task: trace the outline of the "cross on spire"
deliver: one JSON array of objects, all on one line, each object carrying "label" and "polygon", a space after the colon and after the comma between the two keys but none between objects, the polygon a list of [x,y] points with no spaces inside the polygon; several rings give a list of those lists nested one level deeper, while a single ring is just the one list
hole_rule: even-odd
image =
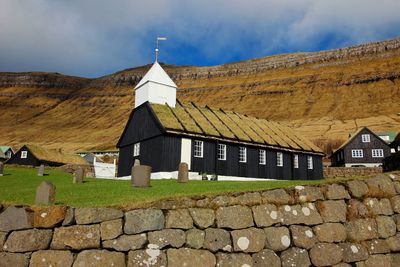
[{"label": "cross on spire", "polygon": [[158,60],[159,48],[159,41],[165,41],[168,39],[165,37],[157,37],[156,43],[155,56],[155,62],[159,61]]}]

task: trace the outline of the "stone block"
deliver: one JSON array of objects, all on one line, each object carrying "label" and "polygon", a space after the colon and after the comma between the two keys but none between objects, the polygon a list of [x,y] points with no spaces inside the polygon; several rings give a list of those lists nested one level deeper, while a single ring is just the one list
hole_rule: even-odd
[{"label": "stone block", "polygon": [[391,259],[390,255],[371,255],[366,261],[357,263],[356,267],[386,267],[391,266]]},{"label": "stone block", "polygon": [[364,196],[368,193],[368,187],[366,183],[362,181],[358,180],[347,181],[347,186],[351,195],[356,198],[360,198]]},{"label": "stone block", "polygon": [[241,205],[252,206],[261,204],[262,202],[261,194],[258,192],[250,192],[248,193],[244,193],[236,197],[236,202]]},{"label": "stone block", "polygon": [[384,174],[380,174],[375,177],[371,178],[370,178],[366,180],[365,181],[368,187],[368,195],[371,197],[377,197],[379,198],[384,197],[390,197],[396,195],[396,192],[393,184],[391,178],[390,178]]},{"label": "stone block", "polygon": [[51,206],[47,207],[32,207],[33,212],[34,216],[33,225],[36,228],[51,228],[55,226],[60,224],[64,221],[67,208],[64,206]]},{"label": "stone block", "polygon": [[216,216],[217,226],[220,228],[224,228],[237,229],[246,228],[254,226],[253,218],[252,213],[250,208],[243,206],[235,205],[237,206],[221,207],[216,211]]},{"label": "stone block", "polygon": [[73,174],[73,183],[75,184],[79,184],[83,183],[85,175],[85,171],[82,167],[78,167],[76,171]]},{"label": "stone block", "polygon": [[6,240],[7,234],[6,232],[0,232],[0,252],[3,251],[3,246]]},{"label": "stone block", "polygon": [[317,239],[317,238],[313,232],[312,228],[311,228],[307,226],[292,225],[291,227],[290,225],[290,230],[292,238],[293,243],[296,247],[308,249],[312,248],[318,240]]},{"label": "stone block", "polygon": [[150,247],[149,249],[143,250],[130,251],[128,255],[128,260],[127,267],[136,267],[140,266],[147,267],[166,267],[167,265],[167,260],[165,252],[162,251],[156,248],[152,248]]},{"label": "stone block", "polygon": [[362,218],[372,217],[372,212],[361,202],[355,199],[350,199],[349,201],[347,215],[349,219]]},{"label": "stone block", "polygon": [[127,234],[134,234],[143,232],[147,231],[160,230],[164,228],[165,219],[162,211],[157,209],[140,209],[136,210],[133,210],[125,213],[125,219],[124,232]]},{"label": "stone block", "polygon": [[210,209],[200,208],[191,208],[193,209],[189,209],[190,214],[192,217],[194,223],[197,227],[202,229],[207,228],[214,225],[215,217],[215,215],[214,210]]},{"label": "stone block", "polygon": [[256,228],[247,228],[249,229],[235,230],[231,232],[231,233],[234,251],[241,251],[249,253],[250,252],[258,252],[262,250],[264,248],[265,244],[266,236],[264,230]]},{"label": "stone block", "polygon": [[372,213],[374,215],[392,215],[393,213],[393,211],[391,205],[390,200],[385,198],[381,199],[373,198],[366,198],[365,200],[364,198],[364,203]]},{"label": "stone block", "polygon": [[193,220],[189,213],[190,212],[186,209],[180,209],[176,210],[169,210],[166,216],[166,228],[170,228],[187,229],[193,228]]},{"label": "stone block", "polygon": [[348,263],[353,262],[363,261],[367,259],[368,257],[368,250],[363,246],[359,244],[355,243],[342,243],[338,245],[342,248],[343,254],[343,261]]},{"label": "stone block", "polygon": [[347,206],[344,200],[330,200],[326,201],[322,201],[317,203],[317,208],[324,222],[344,222],[346,221],[347,211]]},{"label": "stone block", "polygon": [[151,172],[152,170],[151,166],[143,165],[135,165],[132,167],[131,180],[131,186],[136,187],[149,187],[150,185]]},{"label": "stone block", "polygon": [[107,240],[116,238],[122,234],[122,223],[123,225],[122,219],[115,219],[117,220],[106,221],[101,223],[100,226],[101,239],[103,240]]},{"label": "stone block", "polygon": [[376,239],[374,240],[370,240],[361,242],[361,243],[367,250],[369,254],[374,254],[389,253],[390,251],[390,249],[386,240],[380,239]]},{"label": "stone block", "polygon": [[236,205],[236,198],[229,196],[225,196],[221,195],[223,196],[217,196],[212,199],[210,204],[211,204],[212,207],[223,207],[231,205]]},{"label": "stone block", "polygon": [[277,204],[280,205],[286,204],[290,204],[294,202],[293,198],[283,189],[276,189],[272,190],[264,191],[262,194],[262,199],[263,203]]},{"label": "stone block", "polygon": [[126,252],[127,251],[141,249],[143,248],[147,241],[146,234],[142,233],[144,234],[130,235],[123,235],[118,237],[118,238],[110,240],[106,240],[102,242],[102,247],[105,248],[112,249],[118,251]]},{"label": "stone block", "polygon": [[203,247],[205,235],[205,233],[203,230],[195,229],[191,229],[186,232],[186,244],[190,247],[195,249],[199,249],[202,247]]},{"label": "stone block", "polygon": [[119,210],[111,208],[76,208],[75,211],[75,219],[77,224],[91,224],[96,223],[122,218],[124,214],[121,210]]},{"label": "stone block", "polygon": [[71,207],[68,207],[65,215],[64,221],[62,222],[62,226],[69,226],[75,223],[75,209]]},{"label": "stone block", "polygon": [[29,263],[29,256],[28,254],[14,253],[0,252],[0,267],[27,267]]},{"label": "stone block", "polygon": [[14,231],[9,235],[3,247],[3,251],[14,252],[29,252],[39,250],[48,249],[52,236],[52,230],[45,230],[29,229],[31,230]]},{"label": "stone block", "polygon": [[0,212],[0,231],[7,232],[14,230],[18,230],[32,228],[33,226],[33,214],[25,209],[26,208],[18,208],[11,206],[5,209],[1,214]]},{"label": "stone block", "polygon": [[397,227],[397,231],[400,232],[400,214],[395,214],[393,217]]},{"label": "stone block", "polygon": [[399,252],[400,250],[400,233],[397,233],[395,236],[389,237],[386,241],[388,245],[388,246],[392,252]]},{"label": "stone block", "polygon": [[50,248],[54,249],[70,249],[79,250],[93,248],[100,248],[100,228],[98,224],[94,225],[77,225],[65,227],[55,228]]},{"label": "stone block", "polygon": [[224,253],[218,252],[216,255],[217,261],[217,265],[215,266],[222,267],[238,267],[249,266],[253,266],[253,261],[251,256],[247,254],[243,253]]},{"label": "stone block", "polygon": [[280,256],[282,267],[306,267],[311,266],[309,255],[307,251],[307,250],[294,247],[292,247],[282,252]]},{"label": "stone block", "polygon": [[278,213],[282,214],[283,220],[280,221],[286,225],[299,224],[312,225],[321,224],[323,221],[321,215],[317,211],[315,205],[312,203],[306,203],[302,205],[295,205],[291,206],[287,205],[281,206],[278,209]]},{"label": "stone block", "polygon": [[46,250],[45,250],[41,250],[43,251],[37,251],[32,254],[30,261],[30,266],[41,267],[47,267],[51,266],[58,267],[71,267],[73,263],[74,259],[74,258],[73,254],[69,251]]},{"label": "stone block", "polygon": [[252,254],[253,263],[253,267],[281,267],[281,261],[274,251],[267,249],[265,249],[257,253]]},{"label": "stone block", "polygon": [[366,219],[356,219],[352,221],[350,221],[345,224],[347,232],[348,238],[351,241],[363,241],[371,239],[375,239],[378,238],[378,234],[376,221],[373,219],[368,218]]},{"label": "stone block", "polygon": [[180,183],[187,183],[189,179],[188,176],[188,164],[184,162],[181,162],[178,167],[178,176],[177,181]]},{"label": "stone block", "polygon": [[376,216],[376,221],[378,230],[378,234],[380,238],[387,238],[392,236],[396,234],[396,225],[394,221],[391,217],[387,216],[378,216],[377,218]]},{"label": "stone block", "polygon": [[126,267],[125,259],[125,255],[120,252],[115,252],[104,250],[85,250],[80,252],[77,256],[75,261],[72,267],[82,267],[91,266],[95,267],[110,266]]},{"label": "stone block", "polygon": [[266,235],[266,239],[265,248],[271,249],[275,251],[281,251],[285,250],[290,246],[291,242],[289,231],[289,229],[285,227],[269,227],[264,229]]},{"label": "stone block", "polygon": [[315,235],[316,233],[317,239],[321,242],[326,242],[330,243],[335,242],[341,242],[345,241],[347,236],[346,229],[342,224],[338,223],[323,223],[325,224],[318,225],[313,228]]},{"label": "stone block", "polygon": [[253,206],[252,209],[254,220],[257,226],[260,227],[267,227],[277,223],[281,222],[282,217],[280,213],[278,213],[276,206],[273,204],[265,204],[263,205]]},{"label": "stone block", "polygon": [[321,187],[311,186],[296,186],[295,189],[295,197],[297,201],[301,203],[310,202],[314,202],[318,200],[323,200],[325,199]]},{"label": "stone block", "polygon": [[346,199],[350,199],[350,195],[349,194],[343,185],[335,184],[331,184],[326,187],[326,192],[325,194],[327,199],[333,200]]},{"label": "stone block", "polygon": [[211,228],[207,228],[205,231],[205,237],[203,247],[213,252],[215,252],[219,250],[231,251],[232,250],[232,246],[230,234],[229,232],[223,229]]},{"label": "stone block", "polygon": [[340,246],[330,243],[317,243],[310,251],[310,258],[313,265],[318,266],[331,266],[341,262],[343,258],[343,252]]},{"label": "stone block", "polygon": [[392,197],[390,200],[393,210],[396,213],[400,213],[400,195],[399,195]]},{"label": "stone block", "polygon": [[183,230],[177,229],[165,229],[163,230],[151,232],[148,233],[148,238],[149,244],[156,245],[161,249],[167,246],[178,248],[183,246],[185,242],[186,238],[185,232]]},{"label": "stone block", "polygon": [[167,257],[168,267],[179,267],[186,266],[195,267],[216,266],[216,259],[214,255],[210,252],[205,250],[197,250],[186,248],[182,248],[178,249],[167,249]]},{"label": "stone block", "polygon": [[46,205],[53,204],[55,201],[56,188],[51,182],[47,181],[43,181],[37,188],[36,190],[35,203],[37,205]]},{"label": "stone block", "polygon": [[392,253],[390,254],[391,260],[391,266],[396,267],[400,266],[400,253]]}]

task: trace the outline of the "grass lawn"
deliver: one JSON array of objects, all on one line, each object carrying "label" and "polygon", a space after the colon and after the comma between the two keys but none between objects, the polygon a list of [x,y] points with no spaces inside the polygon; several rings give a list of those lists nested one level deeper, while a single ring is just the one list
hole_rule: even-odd
[{"label": "grass lawn", "polygon": [[83,184],[73,184],[71,175],[56,169],[51,169],[47,168],[45,171],[46,176],[42,177],[37,177],[37,168],[29,168],[10,166],[5,165],[4,176],[0,178],[0,203],[7,204],[34,204],[35,192],[38,185],[44,180],[51,181],[56,187],[56,204],[63,205],[68,205],[77,207],[88,206],[138,206],[146,202],[175,197],[199,195],[210,195],[219,193],[247,191],[284,187],[298,185],[312,184],[324,182],[322,180],[312,181],[274,181],[256,182],[252,181],[246,182],[218,181],[190,181],[186,184],[180,184],[173,180],[151,180],[151,188],[132,188],[129,181],[123,181],[87,178]]}]

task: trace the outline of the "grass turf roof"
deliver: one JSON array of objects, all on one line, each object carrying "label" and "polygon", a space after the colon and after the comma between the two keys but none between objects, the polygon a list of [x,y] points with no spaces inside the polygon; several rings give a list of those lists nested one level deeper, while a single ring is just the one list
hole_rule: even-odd
[{"label": "grass turf roof", "polygon": [[26,146],[33,155],[38,159],[42,161],[59,163],[62,164],[69,164],[88,165],[87,161],[78,155],[70,154],[54,149],[47,149],[37,145],[31,144],[27,144]]},{"label": "grass turf roof", "polygon": [[167,105],[151,104],[154,112],[166,130],[191,134],[197,134],[244,142],[250,142],[265,145],[277,146],[290,149],[311,151],[313,152],[322,153],[322,151],[305,138],[295,133],[293,130],[278,123],[243,115],[230,111],[219,110],[206,107],[198,107],[193,103],[183,104],[178,101],[175,108],[171,108]]}]

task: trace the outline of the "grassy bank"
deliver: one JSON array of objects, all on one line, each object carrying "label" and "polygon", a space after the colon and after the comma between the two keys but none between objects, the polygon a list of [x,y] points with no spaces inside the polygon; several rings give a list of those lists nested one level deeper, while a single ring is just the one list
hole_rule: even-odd
[{"label": "grassy bank", "polygon": [[5,175],[0,178],[0,203],[11,204],[34,204],[35,192],[38,185],[44,180],[52,182],[56,187],[56,204],[63,205],[69,205],[78,207],[87,206],[106,206],[121,205],[126,206],[168,198],[175,197],[199,195],[209,195],[221,193],[258,190],[316,183],[320,183],[322,181],[274,181],[256,182],[252,181],[246,182],[216,181],[191,181],[186,184],[179,184],[174,180],[152,180],[150,188],[132,188],[129,181],[107,180],[101,179],[87,178],[83,184],[73,184],[71,175],[56,169],[46,169],[44,177],[37,177],[37,168],[11,167],[6,165],[5,170]]}]

